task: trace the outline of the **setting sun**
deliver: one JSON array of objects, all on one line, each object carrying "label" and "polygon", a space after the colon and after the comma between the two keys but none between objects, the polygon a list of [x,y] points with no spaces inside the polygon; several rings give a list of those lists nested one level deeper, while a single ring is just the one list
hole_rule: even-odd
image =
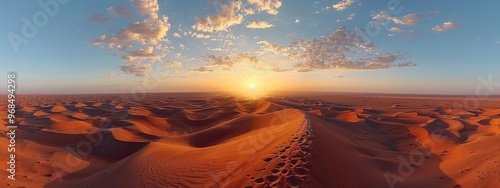
[{"label": "setting sun", "polygon": [[251,88],[255,88],[255,84],[253,83],[252,83],[248,86]]}]

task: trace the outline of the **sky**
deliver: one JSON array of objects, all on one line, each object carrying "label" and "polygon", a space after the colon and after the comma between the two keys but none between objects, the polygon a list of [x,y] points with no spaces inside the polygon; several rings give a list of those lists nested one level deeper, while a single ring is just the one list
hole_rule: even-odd
[{"label": "sky", "polygon": [[[418,1],[393,0],[381,1],[354,0],[294,1],[270,0],[201,0],[197,1],[133,0],[88,1],[58,0],[18,1],[11,0],[0,8],[1,29],[0,62],[3,74],[17,73],[17,93],[107,93],[154,92],[234,91],[245,92],[294,91],[370,92],[379,93],[434,94],[456,94],[477,95],[500,94],[500,31],[499,16],[500,2],[494,1],[449,0],[435,1],[426,0]],[[0,91],[6,93],[5,86]]]}]

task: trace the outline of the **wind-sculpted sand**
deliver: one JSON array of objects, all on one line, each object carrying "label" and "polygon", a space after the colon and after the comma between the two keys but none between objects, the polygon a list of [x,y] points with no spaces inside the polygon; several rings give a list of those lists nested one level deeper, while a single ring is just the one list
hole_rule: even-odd
[{"label": "wind-sculpted sand", "polygon": [[[2,187],[351,187],[500,187],[500,101],[496,98],[483,100],[474,108],[463,108],[463,98],[457,97],[442,98],[436,97],[313,94],[309,95],[278,95],[257,99],[250,99],[222,94],[149,94],[143,98],[119,94],[97,95],[19,95],[16,119],[18,128],[16,134],[16,181],[7,180],[8,171],[1,170]],[[1,109],[0,131],[7,133],[6,110]],[[3,133],[0,139],[0,146],[8,146],[9,138]],[[0,149],[1,161],[8,160],[6,149]],[[5,170],[9,167],[3,162],[0,166]]]}]

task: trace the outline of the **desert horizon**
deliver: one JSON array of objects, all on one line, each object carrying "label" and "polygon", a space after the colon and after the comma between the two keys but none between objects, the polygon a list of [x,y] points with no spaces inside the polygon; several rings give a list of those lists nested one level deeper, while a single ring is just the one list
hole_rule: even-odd
[{"label": "desert horizon", "polygon": [[462,0],[423,1],[403,0],[370,1],[366,0],[289,1],[277,0],[213,0],[191,1],[161,0],[111,0],[105,1],[38,0],[34,1],[7,1],[0,8],[1,37],[0,52],[0,118],[0,187],[25,188],[355,188],[435,188],[500,188],[500,67],[500,26],[498,22],[500,2]]}]

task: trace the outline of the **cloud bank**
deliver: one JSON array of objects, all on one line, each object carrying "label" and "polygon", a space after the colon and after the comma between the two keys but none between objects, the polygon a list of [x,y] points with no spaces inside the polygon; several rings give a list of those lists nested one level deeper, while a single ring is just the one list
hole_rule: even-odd
[{"label": "cloud bank", "polygon": [[265,29],[269,28],[273,26],[273,24],[271,24],[266,21],[251,21],[253,22],[249,22],[246,26],[247,28],[254,29]]},{"label": "cloud bank", "polygon": [[338,11],[341,11],[346,9],[350,6],[356,1],[354,0],[343,0],[339,2],[333,5],[332,4],[332,8],[333,8]]},{"label": "cloud bank", "polygon": [[432,30],[436,31],[437,32],[445,32],[445,31],[459,27],[460,25],[459,23],[451,22],[445,22],[441,25],[437,25],[432,28]]},{"label": "cloud bank", "polygon": [[400,62],[405,56],[377,51],[373,50],[376,45],[368,42],[356,32],[348,32],[345,28],[341,28],[329,35],[318,38],[310,39],[301,39],[284,46],[273,44],[267,41],[262,41],[258,42],[263,50],[285,58],[294,63],[291,67],[278,69],[281,70],[294,70],[300,72],[309,72],[313,71],[337,69],[352,70],[387,69],[389,68],[415,66],[413,62]]}]

